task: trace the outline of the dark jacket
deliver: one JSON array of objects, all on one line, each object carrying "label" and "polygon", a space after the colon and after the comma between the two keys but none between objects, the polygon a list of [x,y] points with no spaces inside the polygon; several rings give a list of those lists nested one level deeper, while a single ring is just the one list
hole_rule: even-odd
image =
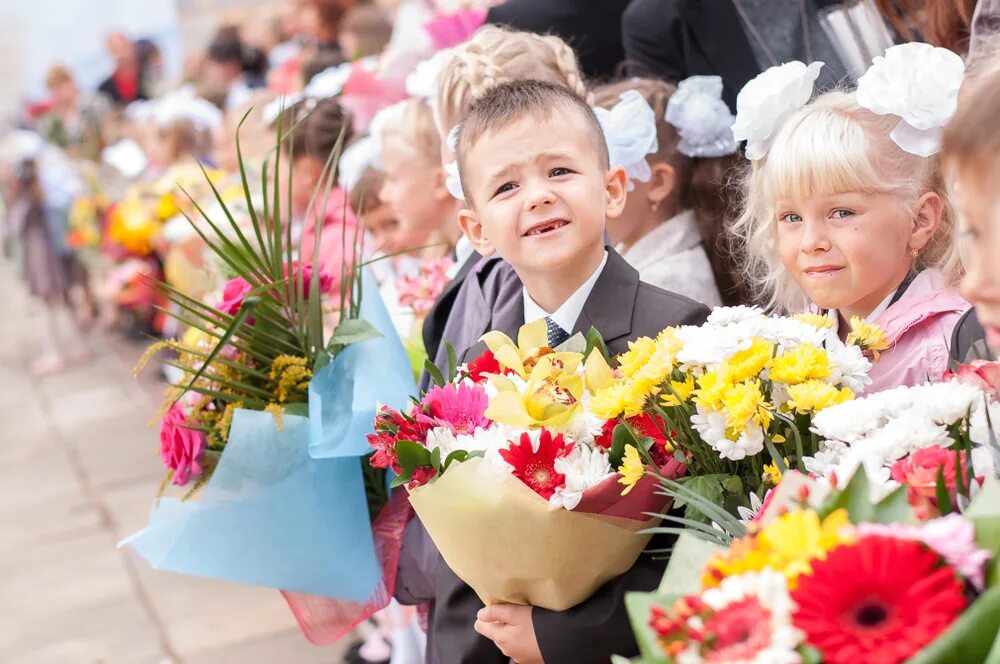
[{"label": "dark jacket", "polygon": [[617,29],[628,4],[628,0],[509,0],[488,10],[486,23],[509,26],[518,30],[544,35],[551,34],[560,37],[570,45],[578,56],[581,70],[587,79],[609,79],[620,73],[616,70],[624,58],[621,31]]},{"label": "dark jacket", "polygon": [[[644,553],[628,572],[604,585],[588,600],[566,611],[556,612],[535,608],[532,613],[536,636],[546,664],[607,664],[612,653],[630,657],[638,652],[624,605],[624,592],[653,590],[660,582],[666,562]],[[703,305],[687,298],[640,282],[638,272],[610,248],[608,261],[588,298],[572,332],[585,333],[592,325],[602,334],[610,352],[616,354],[626,351],[628,342],[642,336],[654,336],[666,327],[674,325],[698,325],[706,320],[709,310]],[[483,605],[474,592],[442,562],[438,572],[435,616],[431,627],[438,661],[444,664],[506,664],[507,660],[492,642],[473,631],[476,615]],[[520,282],[500,280],[504,283],[499,302],[491,317],[489,329],[501,330],[514,339],[523,323],[523,298]],[[478,343],[462,355],[466,359],[472,359],[486,349]],[[655,539],[647,549],[662,549],[663,542]],[[501,270],[513,270],[505,264]]]}]

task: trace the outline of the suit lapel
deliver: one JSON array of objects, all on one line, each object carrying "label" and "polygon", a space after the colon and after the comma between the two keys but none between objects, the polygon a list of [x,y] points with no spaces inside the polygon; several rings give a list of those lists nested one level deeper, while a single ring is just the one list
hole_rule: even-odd
[{"label": "suit lapel", "polygon": [[614,249],[608,248],[608,260],[585,303],[572,332],[585,334],[592,327],[596,328],[601,334],[606,343],[628,336],[631,332],[631,327],[639,284],[639,274]]}]

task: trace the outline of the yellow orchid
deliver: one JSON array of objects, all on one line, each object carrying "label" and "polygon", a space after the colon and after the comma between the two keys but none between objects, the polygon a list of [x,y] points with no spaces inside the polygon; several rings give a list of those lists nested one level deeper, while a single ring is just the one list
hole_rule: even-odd
[{"label": "yellow orchid", "polygon": [[850,321],[851,331],[847,336],[846,341],[847,345],[856,345],[863,351],[871,353],[874,360],[878,360],[881,351],[889,349],[891,345],[886,336],[884,330],[878,326],[867,322],[861,317],[853,316]]},{"label": "yellow orchid", "polygon": [[553,353],[548,347],[547,328],[544,319],[523,325],[518,332],[517,344],[501,331],[492,331],[483,335],[481,339],[493,353],[500,366],[513,371],[523,378],[527,378],[532,367],[539,357]]},{"label": "yellow orchid", "polygon": [[601,353],[595,349],[590,354],[587,358],[584,365],[584,370],[587,388],[590,393],[595,394],[611,385],[615,382],[615,376],[607,361]]},{"label": "yellow orchid", "polygon": [[618,481],[621,484],[626,486],[621,495],[627,495],[642,478],[645,474],[646,470],[638,451],[633,445],[626,445],[624,449],[623,463],[619,470],[621,476]]},{"label": "yellow orchid", "polygon": [[[547,427],[556,428],[564,425],[577,413],[584,388],[584,378],[571,371],[566,371],[558,366],[560,354],[544,355],[534,364],[523,391],[515,381],[505,376],[493,376],[490,381],[497,390],[496,396],[491,399],[485,415],[492,420],[512,426],[528,428]],[[576,361],[579,365],[579,354],[569,354],[577,356]]]}]

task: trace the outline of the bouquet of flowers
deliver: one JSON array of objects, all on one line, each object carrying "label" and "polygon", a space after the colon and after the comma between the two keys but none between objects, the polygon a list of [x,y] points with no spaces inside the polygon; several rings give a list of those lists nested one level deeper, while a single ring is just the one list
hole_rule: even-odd
[{"label": "bouquet of flowers", "polygon": [[863,468],[842,491],[827,492],[828,484],[791,473],[782,482],[772,503],[759,517],[750,533],[722,548],[684,534],[678,542],[658,592],[631,594],[625,597],[642,655],[634,664],[695,664],[703,662],[816,663],[932,664],[999,661],[1000,652],[1000,590],[997,586],[1000,545],[1000,483],[990,477],[965,511],[922,521],[908,505],[903,487],[877,503],[870,502]]},{"label": "bouquet of flowers", "polygon": [[1000,406],[977,386],[951,381],[912,387],[899,387],[829,408],[814,417],[813,431],[822,439],[815,455],[804,459],[805,470],[842,488],[850,482],[856,470],[863,467],[869,481],[871,501],[878,501],[905,485],[911,504],[920,517],[944,515],[965,506],[978,490],[983,478],[991,476],[999,465],[1000,451],[993,432],[993,422],[1000,422]]},{"label": "bouquet of flowers", "polygon": [[490,332],[483,338],[490,350],[466,365],[457,368],[452,354],[450,381],[428,363],[436,384],[405,412],[382,407],[369,440],[376,451],[371,460],[378,467],[391,467],[398,475],[395,483],[407,485],[411,504],[450,567],[487,603],[502,601],[564,610],[586,599],[606,581],[629,570],[651,536],[638,533],[657,522],[646,514],[663,510],[669,499],[655,492],[655,481],[645,474],[649,463],[665,476],[674,477],[683,469],[662,443],[641,449],[627,430],[594,415],[589,408],[593,394],[615,380],[595,330],[586,342],[579,334],[555,350],[548,347],[544,320],[522,327],[516,343],[500,332]]},{"label": "bouquet of flowers", "polygon": [[618,358],[620,378],[595,393],[589,407],[599,417],[630,422],[643,417],[668,441],[674,458],[687,467],[687,477],[662,483],[687,509],[683,523],[721,519],[720,511],[733,515],[759,506],[766,493],[790,467],[804,471],[806,458],[814,455],[820,442],[810,427],[816,412],[851,399],[867,385],[871,361],[885,345],[881,331],[859,320],[852,321],[854,330],[843,344],[830,331],[828,318],[810,314],[792,317],[766,316],[758,308],[736,307],[715,309],[704,325],[664,329],[656,339],[641,338],[630,344],[630,350]]},{"label": "bouquet of flowers", "polygon": [[[220,204],[222,217],[206,215],[196,200],[191,200],[205,224],[191,224],[207,247],[233,272],[214,307],[163,281],[153,285],[174,307],[167,313],[189,329],[179,341],[169,340],[152,345],[142,362],[163,348],[177,353],[171,364],[183,377],[169,388],[160,427],[160,455],[168,471],[162,486],[192,484],[180,499],[162,498],[153,507],[149,527],[126,541],[156,567],[282,589],[308,638],[331,643],[390,600],[399,545],[408,513],[404,500],[389,501],[387,474],[368,463],[366,442],[336,446],[374,416],[376,399],[401,402],[414,388],[409,372],[392,370],[405,356],[379,297],[361,297],[375,288],[363,266],[359,238],[345,238],[354,248],[349,261],[330,269],[340,271],[339,292],[333,292],[334,280],[318,259],[319,236],[313,257],[295,257],[290,225],[280,218],[280,150],[275,150],[273,197],[264,196],[263,213],[257,215],[244,169],[240,168],[250,229],[237,222],[210,178],[208,184]],[[331,187],[338,148],[324,171],[323,188]],[[338,392],[317,391],[315,382],[347,384]],[[354,409],[360,391],[368,407]],[[366,379],[362,368],[372,369],[378,381]],[[267,185],[267,163],[261,180]]]}]

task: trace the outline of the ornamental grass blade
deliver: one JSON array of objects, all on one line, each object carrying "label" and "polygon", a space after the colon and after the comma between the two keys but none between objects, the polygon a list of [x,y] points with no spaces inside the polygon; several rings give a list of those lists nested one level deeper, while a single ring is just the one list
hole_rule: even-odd
[{"label": "ornamental grass blade", "polygon": [[243,125],[254,108],[249,108],[241,119],[238,125],[235,138],[236,142],[237,158],[243,192],[249,213],[252,226],[256,236],[260,253],[262,263],[266,265],[269,261],[269,259],[261,230],[261,218],[257,215],[252,198],[251,190],[249,184],[240,141],[240,133]]}]

